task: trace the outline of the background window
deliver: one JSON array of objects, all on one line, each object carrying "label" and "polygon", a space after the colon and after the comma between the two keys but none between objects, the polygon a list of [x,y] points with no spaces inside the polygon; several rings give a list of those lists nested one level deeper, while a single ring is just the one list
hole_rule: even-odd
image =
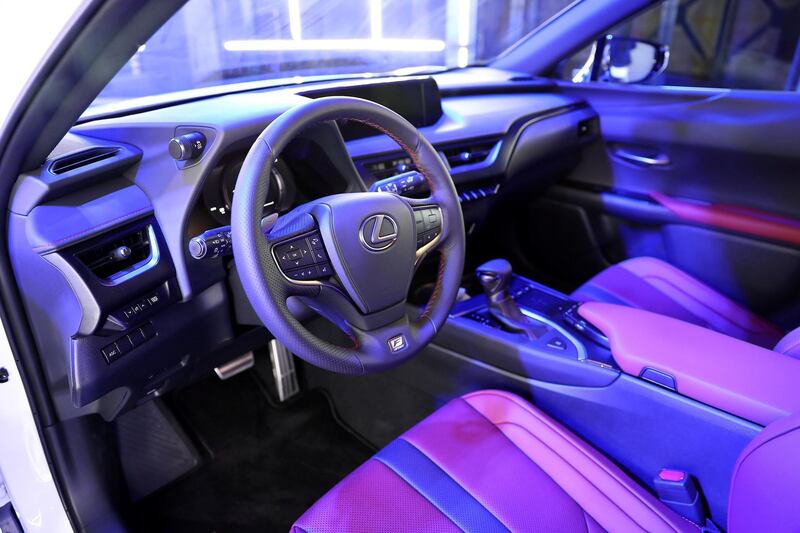
[{"label": "background window", "polygon": [[[800,74],[800,52],[797,47],[800,36],[800,0],[667,0],[606,33],[613,35],[633,37],[670,45],[669,65],[666,72],[646,83],[666,85],[797,91]],[[590,51],[586,48],[566,61],[561,71],[563,79],[569,79],[576,65],[583,65]]]},{"label": "background window", "polygon": [[229,83],[271,79],[292,81],[294,77],[352,75],[393,72],[400,70],[424,72],[484,63],[494,57],[565,7],[574,0],[189,0],[138,52],[112,80],[94,103],[101,104],[132,98]]}]

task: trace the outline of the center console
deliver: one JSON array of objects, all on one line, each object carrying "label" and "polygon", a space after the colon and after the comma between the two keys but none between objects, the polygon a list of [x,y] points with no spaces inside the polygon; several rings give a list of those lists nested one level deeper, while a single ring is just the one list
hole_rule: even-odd
[{"label": "center console", "polygon": [[[607,340],[601,331],[582,318],[577,311],[579,303],[563,293],[510,272],[497,272],[497,263],[491,262],[478,269],[478,275],[485,292],[460,300],[452,309],[450,318],[437,339],[437,344],[499,369],[529,378],[553,383],[586,386],[606,386],[619,376],[619,369],[612,358]],[[501,290],[487,278],[492,275],[508,278],[501,280]]]},{"label": "center console", "polygon": [[[445,388],[449,396],[486,388],[504,389],[522,395],[598,448],[655,492],[654,477],[664,467],[689,472],[699,485],[713,520],[724,520],[728,504],[730,475],[739,454],[765,424],[800,408],[800,400],[791,393],[800,378],[800,361],[701,328],[637,309],[606,304],[577,302],[567,295],[512,273],[496,263],[478,267],[479,289],[474,289],[454,306],[449,319],[412,376],[414,387],[428,379],[437,395]],[[497,285],[504,278],[506,294],[499,294]]]}]

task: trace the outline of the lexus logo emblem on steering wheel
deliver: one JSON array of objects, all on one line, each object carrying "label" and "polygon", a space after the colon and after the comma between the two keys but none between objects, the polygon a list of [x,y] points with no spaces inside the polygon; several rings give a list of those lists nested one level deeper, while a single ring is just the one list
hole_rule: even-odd
[{"label": "lexus logo emblem on steering wheel", "polygon": [[359,231],[359,236],[362,244],[368,249],[372,251],[382,251],[387,249],[393,245],[397,240],[398,232],[397,223],[392,217],[387,214],[377,214],[369,217],[364,220]]}]

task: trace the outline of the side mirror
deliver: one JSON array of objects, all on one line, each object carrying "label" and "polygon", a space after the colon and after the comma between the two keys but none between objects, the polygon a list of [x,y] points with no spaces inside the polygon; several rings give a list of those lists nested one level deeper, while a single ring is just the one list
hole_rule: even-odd
[{"label": "side mirror", "polygon": [[607,35],[597,42],[593,56],[591,79],[597,81],[604,81],[631,84],[645,81],[662,73],[668,65],[669,53],[668,46],[637,39]]}]

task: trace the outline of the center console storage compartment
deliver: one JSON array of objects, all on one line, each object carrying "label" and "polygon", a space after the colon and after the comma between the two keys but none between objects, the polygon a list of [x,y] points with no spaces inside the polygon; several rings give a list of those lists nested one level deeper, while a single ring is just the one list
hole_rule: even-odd
[{"label": "center console storage compartment", "polygon": [[800,380],[800,360],[691,324],[643,310],[605,303],[589,302],[579,306],[579,315],[601,330],[608,339],[614,359],[622,371],[632,376],[643,377],[672,389],[680,394],[729,413],[764,426],[791,413],[800,411],[800,394],[796,393]]}]

